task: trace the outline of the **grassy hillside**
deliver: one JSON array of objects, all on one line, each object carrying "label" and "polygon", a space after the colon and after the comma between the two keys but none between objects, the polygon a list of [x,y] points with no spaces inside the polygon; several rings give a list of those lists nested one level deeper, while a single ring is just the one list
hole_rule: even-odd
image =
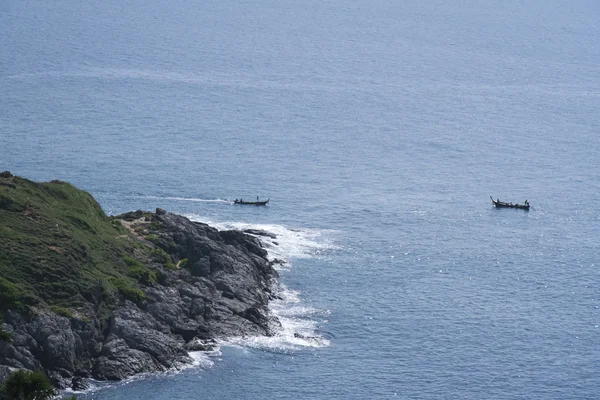
[{"label": "grassy hillside", "polygon": [[121,295],[137,301],[144,297],[138,285],[157,276],[149,268],[135,259],[145,259],[151,252],[117,221],[109,219],[91,195],[59,180],[41,184],[3,172],[0,176],[0,308],[23,307],[30,305],[52,309],[67,316],[85,306],[106,306],[115,303]]}]

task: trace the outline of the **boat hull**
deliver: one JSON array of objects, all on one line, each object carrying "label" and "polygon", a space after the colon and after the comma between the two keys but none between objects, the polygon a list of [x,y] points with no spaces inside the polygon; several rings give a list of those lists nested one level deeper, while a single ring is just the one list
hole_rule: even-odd
[{"label": "boat hull", "polygon": [[248,202],[236,200],[235,199],[234,204],[241,205],[251,205],[260,206],[264,206],[268,203],[270,199],[269,199],[265,201],[252,202]]},{"label": "boat hull", "polygon": [[490,197],[494,206],[497,208],[513,208],[518,209],[529,210],[530,206],[529,204],[517,204],[507,203],[495,200],[491,197]]}]

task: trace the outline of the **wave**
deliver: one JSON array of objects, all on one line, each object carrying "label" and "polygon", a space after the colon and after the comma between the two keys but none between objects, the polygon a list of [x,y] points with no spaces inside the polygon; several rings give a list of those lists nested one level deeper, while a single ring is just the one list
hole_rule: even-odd
[{"label": "wave", "polygon": [[[230,337],[220,341],[221,345],[253,348],[272,352],[285,353],[297,351],[303,348],[310,348],[325,347],[330,345],[330,340],[325,337],[318,328],[319,322],[324,323],[328,321],[324,318],[330,314],[330,310],[322,310],[301,305],[300,292],[289,289],[282,284],[279,294],[280,299],[271,301],[269,307],[273,315],[277,317],[281,324],[281,328],[272,336],[239,337]],[[320,316],[320,322],[314,319]]]},{"label": "wave", "polygon": [[[281,327],[274,336],[246,337],[231,337],[221,341],[220,344],[254,348],[277,352],[288,352],[310,347],[324,347],[330,345],[330,340],[325,337],[319,329],[319,323],[327,322],[326,318],[329,314],[330,310],[321,310],[303,305],[300,291],[293,290],[280,283],[276,294],[278,298],[269,302],[269,307],[272,313],[281,323]],[[205,223],[220,230],[228,230],[235,229],[244,231],[249,229],[263,231],[274,236],[253,235],[261,240],[268,252],[268,259],[273,260],[278,259],[285,262],[281,264],[274,264],[279,270],[292,268],[289,260],[318,257],[338,248],[334,243],[332,237],[333,230],[304,229],[291,229],[281,225],[273,224],[254,224],[243,222],[222,222],[210,220],[202,216],[193,214],[187,216],[190,220]]]},{"label": "wave", "polygon": [[285,261],[287,263],[276,267],[281,268],[288,268],[290,260],[311,258],[323,255],[339,248],[334,242],[332,237],[335,232],[334,230],[326,230],[302,228],[303,229],[291,229],[282,225],[272,224],[254,224],[242,222],[222,222],[211,220],[203,216],[195,214],[187,214],[186,217],[193,221],[205,223],[219,230],[238,230],[245,231],[250,229],[255,230],[264,231],[276,237],[250,234],[260,239],[268,253],[268,258],[271,260],[277,259]]}]

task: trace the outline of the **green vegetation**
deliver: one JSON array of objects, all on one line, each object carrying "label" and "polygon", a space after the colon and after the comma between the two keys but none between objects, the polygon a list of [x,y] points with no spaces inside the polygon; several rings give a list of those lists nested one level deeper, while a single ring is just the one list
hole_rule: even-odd
[{"label": "green vegetation", "polygon": [[159,240],[157,235],[155,234],[150,234],[146,236],[145,239],[153,243],[158,245]]},{"label": "green vegetation", "polygon": [[0,276],[0,304],[12,305],[16,305],[20,304],[20,298],[21,300],[26,292],[18,285]]},{"label": "green vegetation", "polygon": [[124,258],[125,263],[129,266],[128,275],[134,278],[140,282],[148,284],[157,282],[157,277],[156,273],[152,271],[142,263],[130,257],[126,256]]},{"label": "green vegetation", "polygon": [[163,224],[160,222],[151,222],[149,225],[149,229],[155,231],[159,231],[163,229]]},{"label": "green vegetation", "polygon": [[42,372],[36,371],[17,370],[7,377],[2,387],[2,391],[8,400],[43,400],[51,398],[57,394],[56,390],[50,383],[47,377]]},{"label": "green vegetation", "polygon": [[[76,310],[85,302],[92,302],[108,310],[118,303],[118,293],[134,301],[139,301],[145,298],[140,286],[156,283],[158,275],[143,263],[155,257],[147,246],[143,246],[118,220],[108,217],[91,195],[65,182],[38,183],[18,177],[0,177],[0,272],[0,312],[10,307],[26,307],[32,305],[39,307],[49,307],[56,313],[72,318],[73,314],[68,309]],[[162,263],[169,267],[168,261]]]},{"label": "green vegetation", "polygon": [[186,268],[188,266],[189,260],[186,258],[179,261],[178,266],[180,268]]},{"label": "green vegetation", "polygon": [[171,258],[169,254],[167,254],[164,250],[160,248],[157,248],[151,251],[153,258],[153,259],[162,264],[166,268],[172,270],[176,269],[176,267],[173,263]]},{"label": "green vegetation", "polygon": [[54,305],[49,308],[55,313],[68,318],[73,318],[73,316],[71,312],[67,309],[65,307],[57,306],[59,305]]},{"label": "green vegetation", "polygon": [[110,279],[112,284],[116,287],[121,294],[130,300],[134,302],[138,302],[145,299],[145,295],[140,289],[133,286],[130,281],[114,277]]}]

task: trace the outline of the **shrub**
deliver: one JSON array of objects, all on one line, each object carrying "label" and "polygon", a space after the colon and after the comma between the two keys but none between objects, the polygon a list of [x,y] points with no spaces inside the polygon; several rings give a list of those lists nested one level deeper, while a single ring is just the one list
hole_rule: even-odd
[{"label": "shrub", "polygon": [[180,260],[179,264],[178,264],[180,268],[185,268],[188,266],[189,260],[187,258],[183,258],[185,259]]},{"label": "shrub", "polygon": [[136,279],[141,282],[148,283],[156,283],[157,279],[156,273],[149,270],[145,265],[138,261],[125,255],[124,260],[129,267],[128,271],[128,275]]},{"label": "shrub", "polygon": [[177,268],[176,267],[173,263],[171,258],[169,254],[168,254],[163,250],[159,248],[152,250],[151,253],[154,259],[158,262],[162,264],[165,268],[173,270]]},{"label": "shrub", "polygon": [[17,285],[11,282],[4,278],[0,277],[0,305],[5,305],[18,304],[20,299],[23,297],[24,293],[22,289]]},{"label": "shrub", "polygon": [[0,195],[0,209],[3,209],[7,210],[12,211],[12,208],[14,201],[10,198],[6,196],[2,195]]},{"label": "shrub", "polygon": [[134,302],[138,302],[145,299],[145,295],[139,288],[135,288],[131,283],[124,279],[113,277],[111,281],[122,295]]},{"label": "shrub", "polygon": [[156,221],[155,222],[151,222],[149,225],[149,229],[156,231],[158,231],[162,230],[164,226],[163,223]]},{"label": "shrub", "polygon": [[71,312],[66,308],[61,306],[55,305],[54,305],[50,307],[51,310],[57,314],[68,318],[73,318],[73,316]]},{"label": "shrub", "polygon": [[155,234],[150,234],[146,236],[145,239],[151,242],[156,244],[158,241],[158,236]]},{"label": "shrub", "polygon": [[2,387],[2,391],[5,393],[8,400],[43,400],[48,399],[56,395],[56,390],[50,383],[47,377],[42,372],[36,371],[17,370],[7,377]]}]

